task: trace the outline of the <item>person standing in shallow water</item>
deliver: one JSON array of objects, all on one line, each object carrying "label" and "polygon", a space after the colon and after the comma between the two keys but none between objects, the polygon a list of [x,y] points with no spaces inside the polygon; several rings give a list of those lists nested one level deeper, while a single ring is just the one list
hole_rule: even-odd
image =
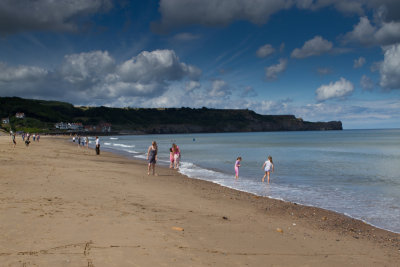
[{"label": "person standing in shallow water", "polygon": [[157,156],[158,150],[157,143],[154,141],[153,141],[151,146],[149,146],[147,154],[148,168],[148,175],[150,175],[150,169],[152,168],[153,172],[152,170],[153,175],[155,175],[155,165],[157,160]]},{"label": "person standing in shallow water", "polygon": [[179,169],[179,165],[181,156],[181,151],[179,147],[180,146],[177,146],[174,142],[172,145],[172,149],[174,156],[174,167],[175,169]]},{"label": "person standing in shallow water", "polygon": [[238,157],[235,163],[235,179],[238,179],[239,177],[239,171],[240,163],[242,159],[241,157]]},{"label": "person standing in shallow water", "polygon": [[263,179],[262,177],[262,182],[264,182],[264,180],[267,176],[267,181],[269,185],[270,181],[270,172],[274,172],[274,166],[271,155],[270,157],[269,155],[268,158],[263,165],[262,168],[264,168],[265,173]]}]

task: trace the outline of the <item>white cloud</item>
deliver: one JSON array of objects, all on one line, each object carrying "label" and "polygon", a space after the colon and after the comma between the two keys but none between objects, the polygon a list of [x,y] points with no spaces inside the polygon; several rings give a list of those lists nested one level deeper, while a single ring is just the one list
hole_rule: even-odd
[{"label": "white cloud", "polygon": [[188,82],[188,87],[194,89],[200,87],[197,79],[201,73],[200,69],[180,61],[173,50],[156,50],[151,52],[146,51],[127,61],[117,64],[112,56],[106,51],[94,51],[83,53],[66,55],[61,65],[54,70],[50,71],[37,67],[26,66],[12,67],[0,62],[0,91],[2,95],[30,97],[46,99],[58,97],[76,104],[92,104],[117,103],[119,98],[126,102],[128,98],[136,100],[140,97],[144,99],[150,99],[158,95],[162,95],[172,84]]},{"label": "white cloud", "polygon": [[200,88],[201,86],[200,82],[196,81],[190,81],[186,83],[185,88],[186,91],[189,92]]},{"label": "white cloud", "polygon": [[287,59],[280,59],[278,64],[265,68],[265,71],[267,79],[272,80],[277,79],[278,74],[286,70],[287,66]]},{"label": "white cloud", "polygon": [[273,45],[268,44],[264,44],[266,45],[261,46],[257,51],[256,53],[259,58],[264,58],[274,53],[275,51],[275,49],[271,46]]},{"label": "white cloud", "polygon": [[60,1],[38,0],[33,1],[29,0],[21,0],[17,1],[13,0],[2,0],[0,3],[0,33],[7,34],[15,33],[25,31],[37,30],[70,31],[75,31],[77,28],[76,18],[105,10],[109,10],[112,7],[111,0],[98,0],[84,1],[78,0]]},{"label": "white cloud", "polygon": [[363,57],[359,57],[359,58],[354,60],[354,62],[353,67],[355,68],[359,68],[363,66],[366,62],[366,59]]},{"label": "white cloud", "polygon": [[209,91],[209,96],[214,97],[225,97],[231,94],[231,91],[228,85],[225,81],[221,80],[216,80],[212,82],[212,86],[210,92]]},{"label": "white cloud", "polygon": [[400,42],[400,22],[382,22],[377,26],[373,26],[370,21],[367,17],[361,17],[359,23],[353,27],[353,31],[347,33],[344,37],[344,42],[353,42],[360,43],[364,45],[390,45],[395,43]]},{"label": "white cloud", "polygon": [[48,73],[48,71],[44,69],[34,66],[20,66],[16,67],[8,66],[6,63],[0,62],[0,83],[5,83],[20,82],[24,81],[28,82],[33,81],[44,78]]},{"label": "white cloud", "polygon": [[298,48],[294,49],[291,55],[292,58],[299,58],[299,59],[308,57],[313,56],[321,55],[321,54],[329,52],[332,50],[333,44],[330,42],[324,39],[320,36],[315,36],[314,38],[305,42],[302,48]]},{"label": "white cloud", "polygon": [[66,55],[64,58],[64,61],[61,67],[61,74],[63,78],[67,81],[71,83],[95,83],[102,79],[106,74],[114,72],[115,64],[114,59],[109,55],[107,51],[104,52],[100,51],[94,51],[90,52],[77,54]]},{"label": "white cloud", "polygon": [[137,56],[121,64],[118,68],[118,73],[124,82],[134,82],[147,83],[151,81],[156,81],[160,82],[181,80],[185,77],[189,77],[191,79],[196,79],[201,75],[201,70],[193,66],[181,62],[173,50],[156,50],[151,52],[146,51],[142,52]]},{"label": "white cloud", "polygon": [[365,75],[364,74],[361,78],[360,82],[361,86],[362,87],[364,91],[372,91],[374,87],[374,81],[373,83],[372,79]]},{"label": "white cloud", "polygon": [[319,87],[316,91],[316,97],[318,101],[324,101],[329,99],[340,98],[349,95],[354,91],[354,87],[352,83],[342,77],[339,81],[329,83],[329,85],[323,85]]},{"label": "white cloud", "polygon": [[380,66],[380,84],[382,88],[389,89],[400,89],[400,44],[397,44],[384,48],[384,60]]}]

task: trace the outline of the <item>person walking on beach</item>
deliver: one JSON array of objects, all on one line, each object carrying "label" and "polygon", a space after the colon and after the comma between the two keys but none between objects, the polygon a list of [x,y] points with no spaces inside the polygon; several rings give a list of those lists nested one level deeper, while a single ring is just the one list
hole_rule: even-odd
[{"label": "person walking on beach", "polygon": [[81,140],[82,147],[85,147],[85,143],[86,141],[85,137],[82,137],[82,142]]},{"label": "person walking on beach", "polygon": [[89,149],[89,139],[87,135],[85,138],[86,144],[86,148]]},{"label": "person walking on beach", "polygon": [[96,136],[95,145],[96,145],[95,149],[96,151],[96,155],[99,155],[100,153],[100,141],[98,136]]},{"label": "person walking on beach", "polygon": [[262,177],[262,182],[264,182],[265,177],[267,177],[268,185],[270,182],[270,172],[274,172],[274,166],[271,155],[270,157],[269,155],[268,158],[263,165],[262,168],[264,168],[265,173],[263,179]]},{"label": "person walking on beach", "polygon": [[16,142],[15,137],[16,139],[15,134],[14,132],[11,133],[13,145],[14,149],[16,146]]},{"label": "person walking on beach", "polygon": [[150,171],[151,167],[153,171],[153,175],[155,175],[155,165],[157,160],[157,156],[158,150],[157,143],[154,141],[153,141],[151,146],[149,146],[147,154],[148,168],[148,175],[150,175]]},{"label": "person walking on beach", "polygon": [[236,174],[235,178],[238,179],[239,177],[239,171],[240,163],[242,159],[241,157],[238,157],[235,163],[235,167],[234,165],[235,170],[235,174]]},{"label": "person walking on beach", "polygon": [[174,143],[173,142],[172,148],[174,156],[174,168],[177,169],[179,168],[179,165],[181,156],[181,152],[179,146],[178,146]]}]

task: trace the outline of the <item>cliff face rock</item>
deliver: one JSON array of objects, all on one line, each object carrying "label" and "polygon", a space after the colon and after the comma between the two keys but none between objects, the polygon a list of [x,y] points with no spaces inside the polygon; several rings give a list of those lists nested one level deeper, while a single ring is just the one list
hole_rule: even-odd
[{"label": "cliff face rock", "polygon": [[[135,129],[140,133],[162,134],[175,133],[207,133],[230,132],[251,132],[274,131],[309,131],[332,130],[343,130],[341,121],[321,122],[308,122],[291,115],[261,115],[249,110],[227,110],[193,109],[189,110],[175,109],[173,118],[178,119],[174,122],[164,123],[156,119],[159,122],[144,127],[142,126]],[[163,117],[160,113],[159,116]]]}]

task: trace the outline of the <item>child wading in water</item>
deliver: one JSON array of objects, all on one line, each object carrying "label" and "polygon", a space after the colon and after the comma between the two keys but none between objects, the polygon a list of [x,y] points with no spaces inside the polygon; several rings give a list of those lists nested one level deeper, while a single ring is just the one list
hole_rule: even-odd
[{"label": "child wading in water", "polygon": [[236,179],[240,178],[239,177],[239,171],[240,163],[242,159],[241,157],[238,157],[235,163],[235,169]]},{"label": "child wading in water", "polygon": [[270,172],[272,172],[274,171],[274,167],[273,163],[272,158],[271,156],[268,156],[268,158],[263,165],[262,168],[264,168],[265,174],[263,178],[262,177],[262,182],[264,182],[265,177],[267,177],[268,185],[270,182]]}]

